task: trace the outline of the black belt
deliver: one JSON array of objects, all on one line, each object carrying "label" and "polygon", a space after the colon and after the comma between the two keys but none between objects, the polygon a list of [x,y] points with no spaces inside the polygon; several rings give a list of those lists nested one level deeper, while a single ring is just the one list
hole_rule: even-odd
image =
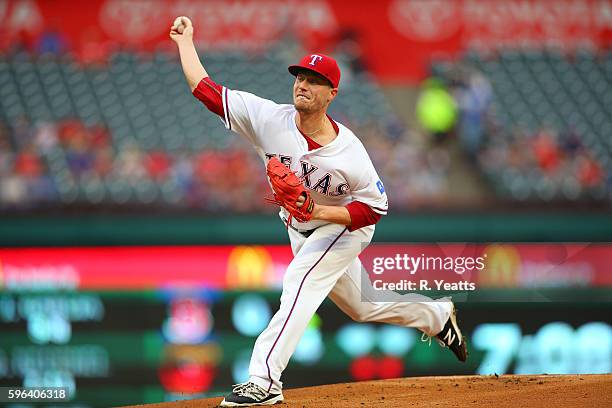
[{"label": "black belt", "polygon": [[293,225],[289,224],[285,218],[282,218],[283,221],[288,228],[290,228],[295,231],[307,238],[316,230],[316,228],[309,230],[300,230],[294,227]]}]

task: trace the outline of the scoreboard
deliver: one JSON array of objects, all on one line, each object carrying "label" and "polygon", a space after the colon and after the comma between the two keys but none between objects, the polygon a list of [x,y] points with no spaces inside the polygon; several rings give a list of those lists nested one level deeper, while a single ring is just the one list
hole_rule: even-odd
[{"label": "scoreboard", "polygon": [[[3,292],[0,297],[0,386],[68,386],[72,397],[71,404],[82,406],[103,406],[133,404],[223,394],[232,384],[246,379],[251,349],[256,338],[278,306],[279,291],[231,292],[184,291],[180,292],[57,292],[35,293]],[[457,363],[450,353],[434,344],[421,343],[417,331],[385,325],[354,323],[327,300],[312,320],[283,378],[287,386],[294,387],[349,381],[424,375],[515,373],[603,373],[612,371],[612,329],[608,310],[597,303],[485,303],[473,302],[459,305],[461,322],[469,339],[471,356],[467,364]]]}]

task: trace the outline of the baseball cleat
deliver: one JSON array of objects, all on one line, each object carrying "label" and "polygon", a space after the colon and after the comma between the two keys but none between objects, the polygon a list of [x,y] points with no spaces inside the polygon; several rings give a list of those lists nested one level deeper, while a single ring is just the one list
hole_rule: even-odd
[{"label": "baseball cleat", "polygon": [[282,394],[272,394],[268,392],[263,388],[251,382],[245,382],[247,383],[238,384],[233,387],[232,393],[225,397],[223,401],[220,403],[220,407],[234,407],[255,406],[272,405],[282,403],[284,399]]},{"label": "baseball cleat", "polygon": [[464,362],[467,360],[468,354],[466,341],[461,332],[457,323],[456,316],[456,309],[453,303],[453,306],[451,314],[443,329],[436,337],[441,345],[448,348],[452,351],[459,361]]}]

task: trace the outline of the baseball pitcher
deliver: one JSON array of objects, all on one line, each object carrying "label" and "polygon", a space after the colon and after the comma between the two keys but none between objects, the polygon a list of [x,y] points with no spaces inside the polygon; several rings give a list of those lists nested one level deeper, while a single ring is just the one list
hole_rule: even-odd
[{"label": "baseball pitcher", "polygon": [[253,146],[265,165],[274,195],[273,201],[280,206],[280,218],[287,228],[294,256],[284,276],[280,307],[266,328],[256,340],[250,363],[248,382],[234,386],[231,393],[225,397],[220,406],[272,405],[283,401],[281,375],[314,313],[327,296],[343,311],[357,322],[381,322],[418,329],[428,336],[436,336],[439,342],[450,349],[461,362],[467,359],[467,350],[465,341],[457,324],[454,306],[450,299],[433,300],[422,295],[406,294],[400,303],[362,301],[361,275],[363,269],[357,256],[372,239],[376,224],[387,211],[388,204],[385,189],[363,145],[351,130],[327,115],[327,109],[339,92],[340,71],[334,58],[321,54],[309,54],[287,70],[296,78],[293,87],[293,104],[278,104],[247,92],[232,90],[213,81],[201,63],[193,43],[193,24],[184,16],[176,19],[170,30],[170,38],[177,44],[184,74],[194,96],[221,119],[227,128],[237,133]]}]

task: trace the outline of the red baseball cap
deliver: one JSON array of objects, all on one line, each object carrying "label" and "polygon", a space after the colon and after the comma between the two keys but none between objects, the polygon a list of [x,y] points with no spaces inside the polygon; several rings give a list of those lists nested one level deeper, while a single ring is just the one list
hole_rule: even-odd
[{"label": "red baseball cap", "polygon": [[295,76],[302,70],[307,70],[312,71],[326,78],[331,84],[333,88],[337,88],[339,84],[341,74],[336,60],[324,54],[308,54],[302,58],[298,64],[289,66],[288,69],[291,74]]}]

